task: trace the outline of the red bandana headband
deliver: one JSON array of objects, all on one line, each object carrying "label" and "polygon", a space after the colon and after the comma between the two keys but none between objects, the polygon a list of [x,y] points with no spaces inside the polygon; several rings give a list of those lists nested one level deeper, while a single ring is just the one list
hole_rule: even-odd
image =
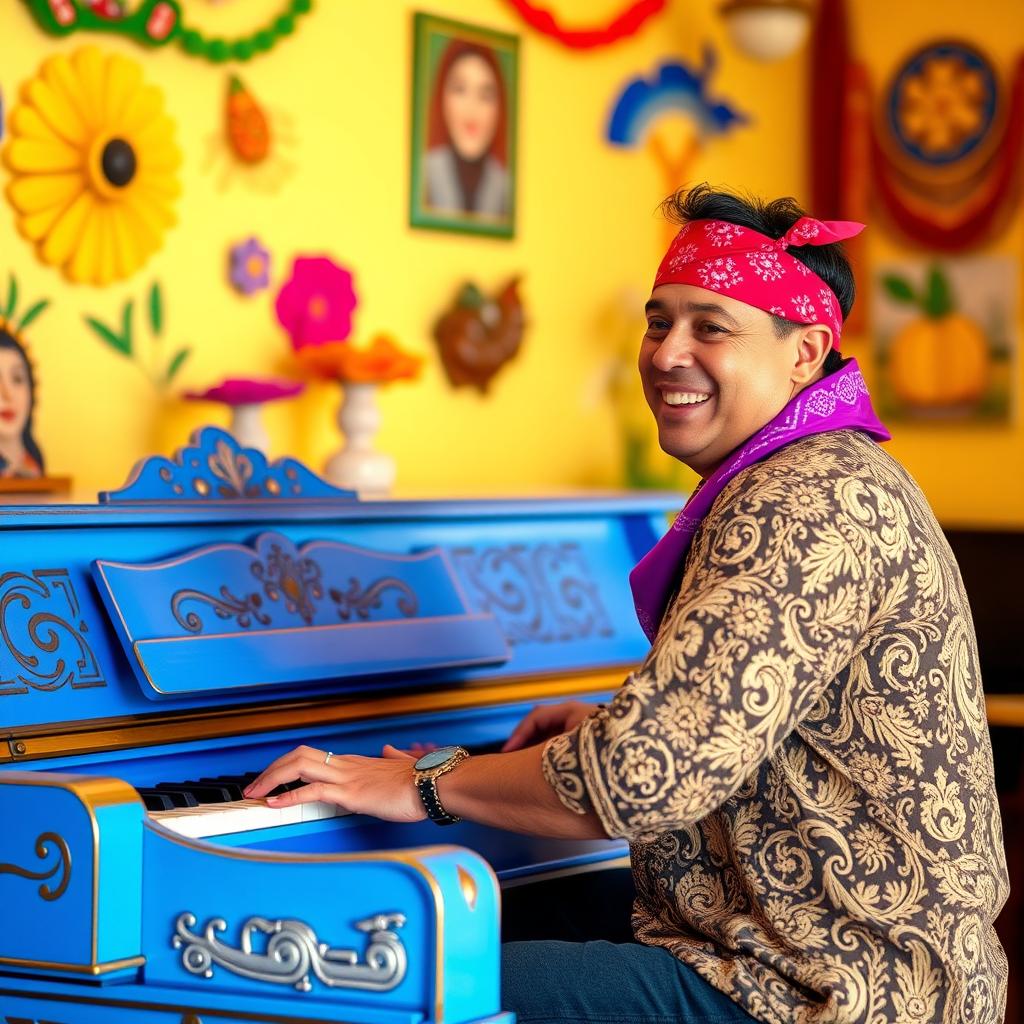
[{"label": "red bandana headband", "polygon": [[671,244],[657,271],[654,287],[668,283],[688,284],[724,294],[775,315],[804,324],[824,324],[832,329],[834,348],[838,350],[842,324],[842,315],[838,300],[829,286],[800,260],[786,252],[789,246],[830,244],[856,236],[866,225],[848,221],[822,221],[802,216],[780,239],[773,239],[752,229],[721,220],[694,220],[683,226]]}]

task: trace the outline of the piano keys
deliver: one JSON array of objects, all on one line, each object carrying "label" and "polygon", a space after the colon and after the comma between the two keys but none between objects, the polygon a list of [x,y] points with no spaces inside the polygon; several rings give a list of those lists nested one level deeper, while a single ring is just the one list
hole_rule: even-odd
[{"label": "piano keys", "polygon": [[503,1021],[498,988],[500,900],[538,881],[624,863],[625,845],[609,841],[540,840],[463,822],[442,830],[429,821],[399,825],[314,804],[279,810],[241,796],[246,781],[275,758],[301,743],[339,752],[378,755],[382,744],[460,743],[479,753],[498,750],[521,717],[539,701],[604,700],[648,649],[634,617],[626,577],[683,502],[679,495],[509,501],[363,502],[330,487],[292,459],[273,464],[210,428],[173,459],[146,459],[125,487],[90,505],[0,509],[5,556],[0,586],[0,890],[8,927],[0,931],[0,1017],[61,1022],[221,1019],[386,1022]]}]

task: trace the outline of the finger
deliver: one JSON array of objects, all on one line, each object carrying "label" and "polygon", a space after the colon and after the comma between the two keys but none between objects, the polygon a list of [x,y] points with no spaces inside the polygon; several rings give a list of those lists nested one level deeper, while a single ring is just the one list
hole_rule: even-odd
[{"label": "finger", "polygon": [[549,706],[536,706],[519,723],[503,747],[503,753],[530,745],[534,738],[544,733],[548,727],[548,720],[555,709]]},{"label": "finger", "polygon": [[412,760],[417,760],[416,755],[410,752],[401,750],[390,744],[385,744],[382,749],[382,756],[386,758]]},{"label": "finger", "polygon": [[421,756],[424,754],[432,751],[438,749],[438,744],[432,743],[422,743],[416,742],[410,744],[408,748],[409,753],[417,756]]},{"label": "finger", "polygon": [[502,752],[508,752],[520,749],[529,745],[531,741],[538,731],[536,722],[531,719],[526,719],[518,725],[502,748]]},{"label": "finger", "polygon": [[341,786],[319,781],[277,796],[267,797],[266,802],[269,806],[277,808],[287,807],[312,802],[325,802],[333,804],[348,810],[343,801],[343,791]]},{"label": "finger", "polygon": [[248,798],[257,799],[274,790],[277,786],[296,781],[310,782],[337,782],[341,776],[342,767],[340,758],[332,760],[331,764],[325,764],[320,760],[307,757],[303,759],[268,770],[244,792]]},{"label": "finger", "polygon": [[[243,791],[247,797],[258,787],[262,785],[269,773],[278,771],[281,769],[308,759],[326,759],[325,752],[306,746],[300,746],[272,762]],[[265,792],[275,787],[271,786],[261,791]],[[286,781],[295,781],[293,778]]]}]

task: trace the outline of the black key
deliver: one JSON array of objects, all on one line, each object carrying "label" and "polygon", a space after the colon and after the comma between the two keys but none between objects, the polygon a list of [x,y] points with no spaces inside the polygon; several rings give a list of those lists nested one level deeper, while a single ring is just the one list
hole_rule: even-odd
[{"label": "black key", "polygon": [[175,806],[171,796],[167,793],[159,792],[155,790],[142,788],[137,790],[147,810],[154,811],[172,810]]},{"label": "black key", "polygon": [[234,799],[229,788],[219,784],[214,784],[198,780],[185,780],[180,786],[194,793],[201,803],[213,803],[228,802]]},{"label": "black key", "polygon": [[243,788],[248,785],[258,777],[259,772],[249,772],[241,774],[227,774],[214,778],[212,781],[216,783],[233,783],[241,785]]},{"label": "black key", "polygon": [[183,792],[165,788],[158,790],[153,786],[145,790],[139,790],[140,794],[150,793],[154,794],[159,792],[167,797],[171,802],[172,808],[178,808],[198,806],[198,802],[191,796]]},{"label": "black key", "polygon": [[306,781],[300,780],[295,780],[291,782],[280,784],[266,796],[278,796],[282,794],[307,785]]},{"label": "black key", "polygon": [[[195,794],[191,791],[182,787],[180,783],[160,783],[155,787],[158,791],[165,792],[172,795],[176,800],[176,806],[183,807],[195,807],[199,806],[199,800]],[[184,803],[177,803],[178,798],[182,799]]]},{"label": "black key", "polygon": [[199,784],[215,786],[222,789],[229,794],[228,799],[232,801],[238,801],[244,799],[243,788],[243,784],[221,778],[200,778]]}]

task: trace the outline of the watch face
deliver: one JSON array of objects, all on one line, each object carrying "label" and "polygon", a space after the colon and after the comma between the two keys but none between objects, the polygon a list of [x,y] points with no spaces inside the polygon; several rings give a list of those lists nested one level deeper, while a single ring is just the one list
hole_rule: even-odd
[{"label": "watch face", "polygon": [[435,768],[443,764],[454,755],[458,748],[455,746],[445,746],[429,752],[418,759],[415,763],[415,769],[420,771]]}]

